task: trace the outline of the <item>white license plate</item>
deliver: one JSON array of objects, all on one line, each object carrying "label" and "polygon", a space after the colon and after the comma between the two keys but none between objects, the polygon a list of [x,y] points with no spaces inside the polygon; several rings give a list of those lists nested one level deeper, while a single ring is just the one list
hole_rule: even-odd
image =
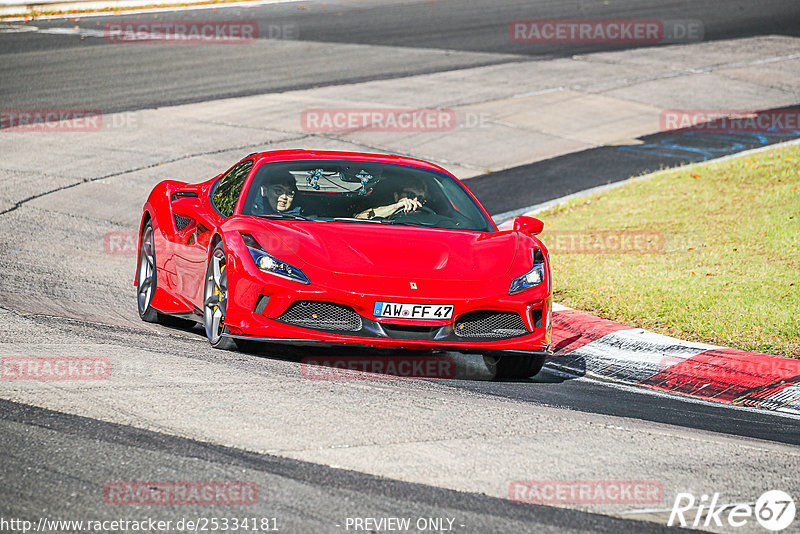
[{"label": "white license plate", "polygon": [[410,319],[429,319],[433,320],[448,319],[452,317],[454,306],[447,304],[416,304],[402,303],[380,302],[375,303],[373,315],[376,317],[395,318]]}]

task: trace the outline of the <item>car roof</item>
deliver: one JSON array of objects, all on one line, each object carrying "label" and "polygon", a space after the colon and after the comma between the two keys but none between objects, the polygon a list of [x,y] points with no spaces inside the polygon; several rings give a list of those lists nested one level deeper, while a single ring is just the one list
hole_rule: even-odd
[{"label": "car roof", "polygon": [[351,160],[404,165],[451,174],[443,168],[427,161],[409,157],[390,154],[383,154],[337,151],[323,151],[300,149],[278,150],[255,153],[250,155],[256,163],[271,161],[304,160]]}]

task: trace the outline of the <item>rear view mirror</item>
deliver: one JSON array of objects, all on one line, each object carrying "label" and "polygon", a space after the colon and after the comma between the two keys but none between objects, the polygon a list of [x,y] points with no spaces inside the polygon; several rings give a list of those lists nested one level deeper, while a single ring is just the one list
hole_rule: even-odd
[{"label": "rear view mirror", "polygon": [[542,232],[545,224],[540,220],[536,218],[525,216],[518,216],[514,221],[513,230],[525,233],[532,235],[536,235]]}]

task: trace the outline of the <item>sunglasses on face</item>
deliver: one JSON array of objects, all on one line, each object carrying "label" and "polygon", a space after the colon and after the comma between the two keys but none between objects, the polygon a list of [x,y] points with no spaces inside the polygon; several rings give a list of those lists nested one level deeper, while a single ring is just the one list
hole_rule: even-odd
[{"label": "sunglasses on face", "polygon": [[278,186],[274,186],[270,191],[277,197],[284,195],[291,197],[295,196],[296,192],[297,191],[286,188]]}]

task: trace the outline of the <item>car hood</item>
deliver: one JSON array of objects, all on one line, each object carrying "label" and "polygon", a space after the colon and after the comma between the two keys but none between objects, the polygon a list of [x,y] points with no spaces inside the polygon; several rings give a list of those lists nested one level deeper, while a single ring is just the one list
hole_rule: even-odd
[{"label": "car hood", "polygon": [[310,222],[286,222],[270,224],[271,234],[304,263],[333,272],[348,274],[458,280],[484,280],[505,275],[514,263],[518,237],[516,232],[497,232],[491,233],[435,229],[362,223]]}]

